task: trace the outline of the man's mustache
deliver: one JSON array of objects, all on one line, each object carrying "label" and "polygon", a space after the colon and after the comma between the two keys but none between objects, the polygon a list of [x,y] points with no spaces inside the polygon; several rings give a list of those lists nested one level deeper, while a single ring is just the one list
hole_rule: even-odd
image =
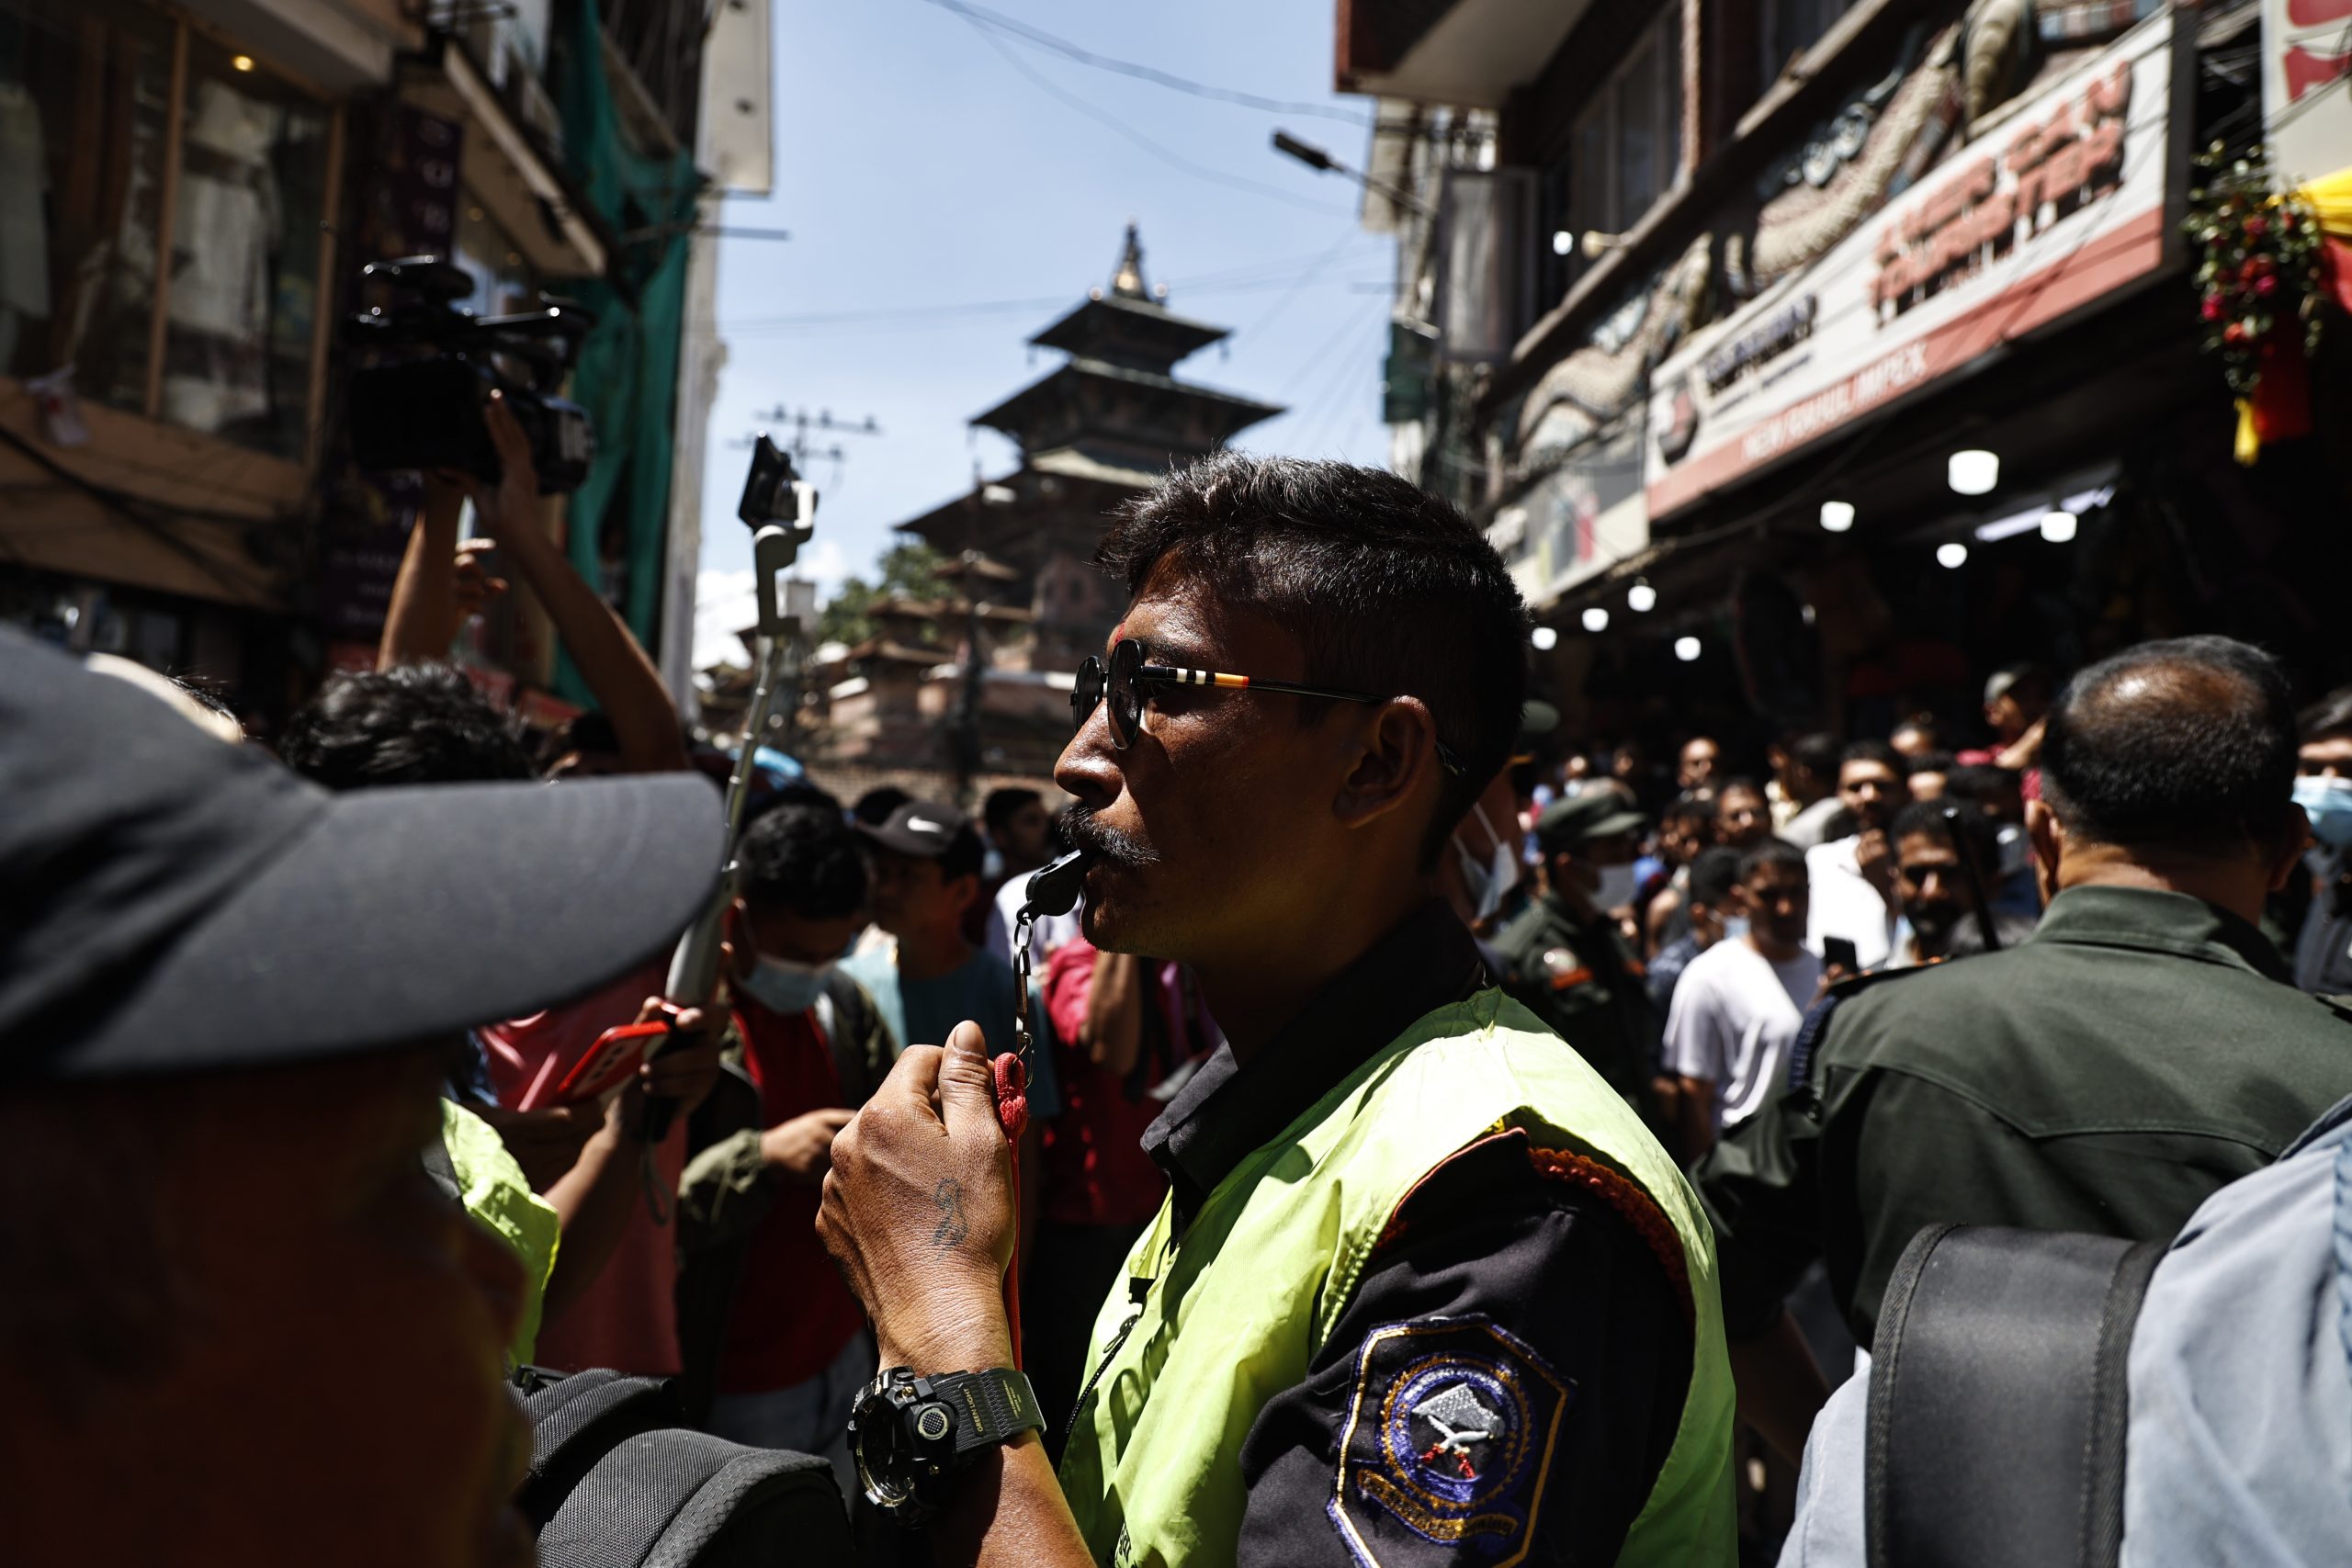
[{"label": "man's mustache", "polygon": [[1132,869],[1157,864],[1159,858],[1149,847],[1131,836],[1101,823],[1093,808],[1074,805],[1065,808],[1057,818],[1057,826],[1068,842],[1099,859]]}]

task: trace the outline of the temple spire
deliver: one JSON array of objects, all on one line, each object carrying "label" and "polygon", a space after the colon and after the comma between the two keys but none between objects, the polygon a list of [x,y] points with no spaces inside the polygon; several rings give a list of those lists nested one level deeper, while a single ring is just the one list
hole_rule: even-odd
[{"label": "temple spire", "polygon": [[1148,300],[1153,298],[1144,279],[1142,253],[1136,223],[1131,219],[1126,225],[1124,249],[1111,286],[1112,294],[1132,299]]}]

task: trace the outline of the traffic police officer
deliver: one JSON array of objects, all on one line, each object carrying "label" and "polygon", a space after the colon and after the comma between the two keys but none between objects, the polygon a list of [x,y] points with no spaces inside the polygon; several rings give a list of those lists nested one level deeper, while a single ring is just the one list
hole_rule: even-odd
[{"label": "traffic police officer", "polygon": [[1552,805],[1539,818],[1534,833],[1546,867],[1546,889],[1500,931],[1494,946],[1507,966],[1504,982],[1509,992],[1581,1054],[1608,1083],[1654,1124],[1653,1080],[1657,1071],[1663,1024],[1645,987],[1645,969],[1613,914],[1634,897],[1634,864],[1645,818],[1620,792],[1597,785]]},{"label": "traffic police officer", "polygon": [[1792,1456],[1819,1397],[1803,1374],[1781,1301],[1810,1261],[1825,1258],[1834,1295],[1866,1346],[1894,1261],[1923,1225],[1954,1223],[2082,1232],[2141,1240],[2172,1236],[2218,1188],[2270,1162],[2352,1085],[2352,1015],[2294,989],[2276,950],[2256,926],[2266,895],[2289,875],[2307,838],[2303,813],[2290,802],[2297,738],[2284,678],[2267,655],[2227,638],[2199,637],[2143,645],[2079,673],[2050,715],[2041,754],[2044,799],[2029,804],[2027,821],[2049,910],[2032,936],[2015,948],[1945,964],[1878,973],[1842,983],[1808,1019],[1792,1055],[1790,1093],[1730,1134],[1693,1172],[1719,1231],[1726,1318],[1742,1379],[1743,1415]]},{"label": "traffic police officer", "polygon": [[884,1373],[860,1404],[855,1444],[873,1496],[933,1506],[942,1561],[1056,1568],[1082,1564],[1370,1568],[1520,1562],[1729,1564],[1735,1547],[1729,1464],[1731,1398],[1707,1225],[1679,1172],[1610,1086],[1491,983],[1460,919],[1428,890],[1453,827],[1508,758],[1523,692],[1525,615],[1499,558],[1461,514],[1389,474],[1340,465],[1219,454],[1171,477],[1114,526],[1102,554],[1135,596],[1105,660],[1079,672],[1079,734],[1057,766],[1085,871],[1085,934],[1100,947],[1189,962],[1227,1038],[1144,1139],[1171,1190],[1097,1318],[1057,1481],[1018,1407],[1009,1422],[922,1393],[943,1375],[1002,1368],[1012,1348],[1000,1295],[1013,1211],[987,1063],[967,1027],[942,1052],[916,1047],[834,1146],[820,1228],[875,1320]]}]

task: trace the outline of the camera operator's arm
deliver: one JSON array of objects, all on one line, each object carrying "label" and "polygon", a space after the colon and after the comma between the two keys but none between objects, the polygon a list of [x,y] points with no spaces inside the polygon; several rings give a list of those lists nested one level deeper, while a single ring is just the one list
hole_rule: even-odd
[{"label": "camera operator's arm", "polygon": [[492,392],[485,420],[502,464],[502,479],[494,491],[476,495],[485,530],[507,554],[509,569],[536,593],[584,682],[613,726],[626,773],[682,771],[688,763],[677,711],[651,660],[611,607],[579,574],[541,526],[542,510],[527,440],[501,393]]},{"label": "camera operator's arm", "polygon": [[463,480],[434,472],[424,475],[424,502],[412,527],[379,641],[377,669],[383,671],[405,663],[446,660],[456,630],[455,563],[465,491]]}]

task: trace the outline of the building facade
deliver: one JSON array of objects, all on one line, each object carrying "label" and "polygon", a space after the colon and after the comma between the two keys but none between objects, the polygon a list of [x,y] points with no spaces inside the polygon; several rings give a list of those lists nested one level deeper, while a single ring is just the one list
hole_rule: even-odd
[{"label": "building facade", "polygon": [[[213,683],[265,730],[334,666],[369,663],[420,488],[414,475],[358,471],[342,413],[349,374],[367,361],[340,325],[363,301],[358,270],[369,261],[424,253],[448,256],[475,279],[466,309],[494,315],[560,295],[596,315],[568,390],[595,419],[599,451],[585,485],[550,504],[546,523],[652,649],[679,608],[669,592],[668,517],[689,254],[705,187],[703,7],[674,0],[527,0],[495,7],[428,0],[0,0],[0,615],[74,647],[115,651]],[[553,716],[579,698],[534,606],[517,602],[469,629],[453,653],[490,688]]]},{"label": "building facade", "polygon": [[[1340,85],[1383,100],[1373,163],[1408,175],[1431,217],[1402,227],[1397,320],[1422,332],[1424,378],[1389,377],[1401,451],[1453,450],[1419,477],[1473,508],[1557,640],[1539,675],[1589,735],[1705,726],[1759,738],[1815,723],[1867,729],[1915,710],[1971,716],[1985,673],[2022,660],[2063,669],[2136,638],[2193,629],[2229,631],[2272,645],[2314,691],[2352,677],[2352,660],[2324,635],[2327,591],[2346,563],[2332,527],[2346,477],[2328,441],[2277,443],[2250,468],[2233,459],[2236,411],[2205,338],[2188,217],[2196,151],[2218,143],[2234,157],[2290,114],[2261,93],[2279,6],[2137,0],[1691,0],[1544,7],[1351,0],[1339,10]],[[2352,165],[2352,133],[2304,144],[2286,185]],[[2324,345],[2312,367],[2320,429],[2342,396],[2337,350]],[[1492,122],[1492,151],[1430,138],[1426,127]],[[1375,196],[1366,221],[1398,221]]]}]

